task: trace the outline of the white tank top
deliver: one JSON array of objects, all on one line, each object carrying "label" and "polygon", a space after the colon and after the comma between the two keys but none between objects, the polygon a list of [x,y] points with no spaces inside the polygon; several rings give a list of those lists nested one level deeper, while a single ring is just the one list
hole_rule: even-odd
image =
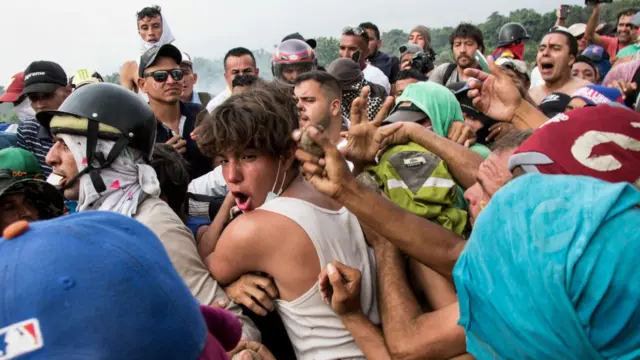
[{"label": "white tank top", "polygon": [[[367,245],[357,218],[345,208],[335,211],[324,209],[302,200],[284,197],[279,197],[263,205],[260,209],[273,212],[285,216],[298,224],[307,234],[313,243],[319,258],[321,269],[334,260],[360,270],[362,274],[361,291],[361,306],[364,314],[375,324],[380,323],[376,297],[375,257]],[[292,302],[276,300],[276,308],[281,317],[298,359],[304,360],[357,359],[365,359],[364,355],[355,342],[353,338],[329,305],[323,302],[317,281],[307,292]]]}]

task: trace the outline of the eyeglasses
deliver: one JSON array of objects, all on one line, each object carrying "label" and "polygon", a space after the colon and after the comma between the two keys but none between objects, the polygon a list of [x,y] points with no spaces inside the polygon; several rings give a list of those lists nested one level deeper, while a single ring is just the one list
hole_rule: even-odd
[{"label": "eyeglasses", "polygon": [[361,36],[364,32],[364,30],[360,27],[355,27],[347,26],[342,29],[342,33],[343,35],[352,34],[357,36]]},{"label": "eyeglasses", "polygon": [[170,74],[174,81],[179,81],[183,79],[184,75],[183,70],[179,69],[173,69],[171,70],[159,70],[149,73],[145,74],[144,77],[153,77],[154,80],[158,82],[166,82]]}]

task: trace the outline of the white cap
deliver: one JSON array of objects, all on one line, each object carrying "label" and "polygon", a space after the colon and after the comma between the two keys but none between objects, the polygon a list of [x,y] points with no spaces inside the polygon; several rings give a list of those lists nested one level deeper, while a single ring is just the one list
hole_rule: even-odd
[{"label": "white cap", "polygon": [[577,23],[572,25],[568,28],[568,32],[576,38],[585,34],[586,28],[586,24],[581,23]]},{"label": "white cap", "polygon": [[193,65],[192,59],[190,55],[189,54],[185,52],[181,52],[182,58],[182,63],[186,63],[190,65]]}]

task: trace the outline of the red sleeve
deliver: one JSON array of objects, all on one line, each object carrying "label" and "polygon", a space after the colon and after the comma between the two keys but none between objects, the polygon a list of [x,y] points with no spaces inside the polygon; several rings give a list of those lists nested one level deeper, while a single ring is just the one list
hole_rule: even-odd
[{"label": "red sleeve", "polygon": [[611,58],[615,57],[617,53],[618,49],[618,39],[614,37],[604,36],[600,36],[601,39],[603,43],[603,47],[609,54]]}]

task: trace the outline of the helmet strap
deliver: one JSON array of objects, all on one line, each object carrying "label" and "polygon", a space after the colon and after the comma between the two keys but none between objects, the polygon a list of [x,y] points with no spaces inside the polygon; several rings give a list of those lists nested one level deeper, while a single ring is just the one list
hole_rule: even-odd
[{"label": "helmet strap", "polygon": [[[97,193],[101,193],[107,190],[103,180],[100,176],[100,170],[109,166],[125,148],[129,143],[129,139],[122,135],[117,139],[106,159],[104,157],[102,153],[96,153],[98,138],[99,126],[99,122],[95,121],[89,121],[87,129],[87,145],[86,152],[87,166],[72,178],[63,186],[61,190],[67,189],[71,186],[83,175],[87,173],[89,174],[93,185]],[[96,167],[92,165],[95,159],[100,166]]]}]

